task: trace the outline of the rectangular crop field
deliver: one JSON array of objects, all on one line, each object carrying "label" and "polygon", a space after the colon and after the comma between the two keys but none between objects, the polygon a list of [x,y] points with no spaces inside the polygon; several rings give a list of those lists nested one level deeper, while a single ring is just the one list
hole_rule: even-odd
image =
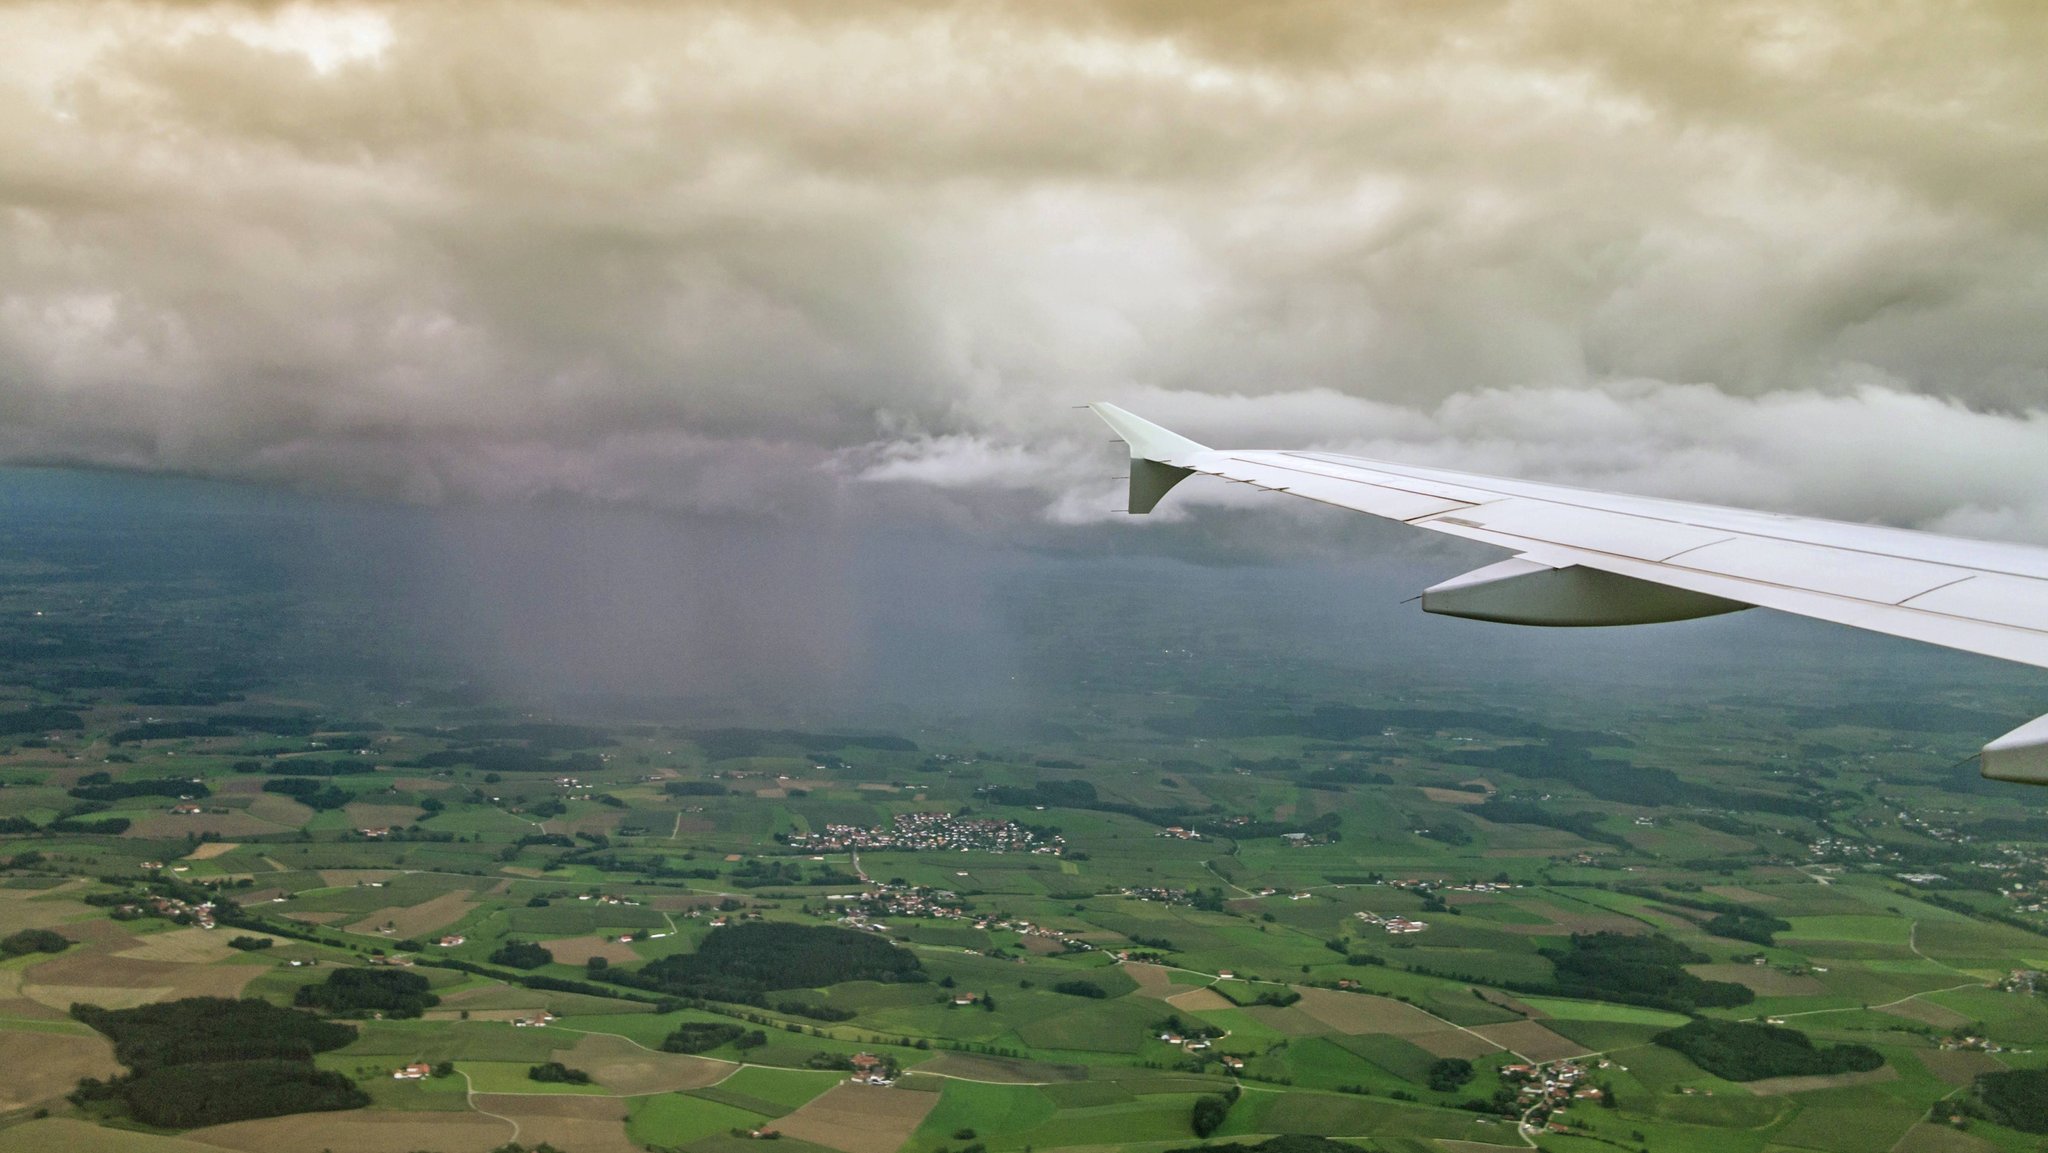
[{"label": "rectangular crop field", "polygon": [[787,1135],[849,1153],[896,1153],[939,1102],[940,1095],[841,1083],[778,1122],[777,1127]]}]

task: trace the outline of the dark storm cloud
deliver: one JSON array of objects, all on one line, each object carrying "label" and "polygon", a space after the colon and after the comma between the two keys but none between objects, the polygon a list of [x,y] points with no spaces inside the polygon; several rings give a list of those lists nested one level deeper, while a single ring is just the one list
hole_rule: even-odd
[{"label": "dark storm cloud", "polygon": [[1627,11],[1569,3],[1105,3],[5,5],[0,22],[0,455],[359,489],[421,501],[562,496],[728,514],[885,505],[922,517],[1024,505],[1057,522],[1106,516],[1110,449],[1074,403],[1110,397],[1220,441],[1305,443],[1659,492],[2048,540],[2048,248],[2047,19],[2034,4],[1691,3]]}]

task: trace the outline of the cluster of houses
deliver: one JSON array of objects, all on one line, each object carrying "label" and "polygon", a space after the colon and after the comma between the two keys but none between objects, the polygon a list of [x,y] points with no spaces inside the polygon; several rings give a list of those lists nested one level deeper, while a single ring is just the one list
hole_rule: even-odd
[{"label": "cluster of houses", "polygon": [[[1606,1093],[1600,1088],[1589,1083],[1590,1070],[1579,1061],[1563,1061],[1548,1066],[1525,1063],[1502,1065],[1499,1076],[1506,1082],[1520,1086],[1516,1099],[1524,1110],[1524,1124],[1545,1124],[1552,1114],[1567,1110],[1573,1101],[1599,1101]],[[1598,1068],[1608,1068],[1612,1062],[1601,1058]],[[1554,1131],[1563,1128],[1553,1122],[1548,1125]]]},{"label": "cluster of houses", "polygon": [[593,900],[602,905],[621,906],[639,906],[641,902],[633,899],[611,894],[586,894],[578,895],[578,901],[589,901]]},{"label": "cluster of houses", "polygon": [[1994,1054],[2003,1052],[2025,1054],[2033,1051],[2026,1049],[2017,1049],[2002,1045],[1984,1036],[1972,1034],[1951,1036],[1940,1040],[1940,1048],[1944,1050],[1977,1051]]},{"label": "cluster of houses", "polygon": [[1428,928],[1429,923],[1401,916],[1385,916],[1369,911],[1359,911],[1353,915],[1366,924],[1379,926],[1390,934],[1405,934],[1421,932]]},{"label": "cluster of houses", "polygon": [[1126,887],[1119,891],[1124,897],[1150,902],[1155,902],[1172,905],[1193,905],[1193,895],[1189,890],[1174,888],[1150,887]]},{"label": "cluster of houses", "polygon": [[[1822,836],[1806,845],[1808,858],[1816,860],[1875,859],[1879,856],[1878,846],[1873,843],[1844,837]],[[1898,854],[1894,853],[1890,857],[1896,859]]]},{"label": "cluster of houses", "polygon": [[1227,1033],[1213,1033],[1199,1031],[1185,1034],[1179,1031],[1169,1029],[1158,1034],[1158,1040],[1191,1053],[1200,1052],[1210,1049],[1216,1041],[1221,1040]]},{"label": "cluster of houses", "polygon": [[520,1017],[512,1020],[512,1024],[516,1027],[545,1027],[559,1019],[557,1015],[543,1008],[537,1015],[530,1017]]},{"label": "cluster of houses", "polygon": [[399,1068],[392,1073],[392,1077],[397,1080],[423,1080],[432,1073],[432,1068],[429,1064],[422,1062],[415,1062]]},{"label": "cluster of houses", "polygon": [[873,918],[884,916],[904,916],[929,919],[970,921],[975,928],[984,931],[1007,931],[1056,942],[1069,952],[1092,951],[1095,946],[1060,929],[1044,926],[1027,920],[990,914],[970,914],[963,906],[957,893],[947,890],[884,883],[857,894],[832,894],[823,898],[829,905],[852,906],[839,915],[838,922],[852,928],[885,933],[887,926]]},{"label": "cluster of houses", "polygon": [[852,1083],[887,1087],[894,1084],[895,1074],[893,1062],[886,1058],[862,1052],[852,1056],[849,1061],[854,1071]]},{"label": "cluster of houses", "polygon": [[592,800],[595,796],[595,784],[573,777],[564,776],[554,778],[552,783],[560,788],[572,791],[562,799],[569,800]]},{"label": "cluster of houses", "polygon": [[210,930],[216,928],[215,904],[210,901],[191,903],[175,897],[151,896],[134,903],[120,905],[115,910],[116,915],[128,917],[155,915],[177,922],[188,922],[201,928]]},{"label": "cluster of houses", "polygon": [[1241,1073],[1244,1068],[1244,1058],[1235,1055],[1209,1053],[1215,1045],[1229,1035],[1227,1031],[1211,1032],[1198,1031],[1185,1034],[1177,1030],[1168,1029],[1158,1034],[1157,1039],[1191,1054],[1213,1056],[1232,1074]]},{"label": "cluster of houses", "polygon": [[1155,833],[1155,837],[1167,837],[1184,840],[1190,840],[1201,839],[1201,835],[1198,831],[1180,826],[1169,826]]},{"label": "cluster of houses", "polygon": [[813,851],[875,850],[988,852],[993,853],[1022,852],[1057,855],[1064,849],[1064,838],[1058,836],[1042,837],[1013,820],[962,818],[944,811],[897,814],[888,827],[867,827],[829,823],[821,833],[789,833],[787,840],[792,847]]},{"label": "cluster of houses", "polygon": [[2027,994],[2031,995],[2048,989],[2048,975],[2040,971],[2028,969],[2014,969],[2000,982],[1999,987],[2002,991]]}]

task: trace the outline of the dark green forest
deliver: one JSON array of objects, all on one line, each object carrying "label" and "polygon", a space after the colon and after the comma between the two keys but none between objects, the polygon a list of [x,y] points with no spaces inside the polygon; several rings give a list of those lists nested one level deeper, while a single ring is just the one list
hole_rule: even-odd
[{"label": "dark green forest", "polygon": [[370,1101],[345,1075],[317,1070],[312,1055],[350,1044],[357,1034],[351,1026],[251,999],[193,998],[116,1011],[83,1004],[71,1006],[72,1016],[114,1040],[116,1058],[132,1072],[106,1083],[88,1077],[72,1096],[77,1103],[116,1102],[143,1123],[169,1128],[185,1128],[294,1113],[357,1108]]},{"label": "dark green forest", "polygon": [[1682,1027],[1655,1035],[1655,1043],[1676,1050],[1710,1073],[1731,1081],[1750,1081],[1774,1077],[1870,1071],[1883,1066],[1884,1058],[1874,1049],[1858,1044],[1839,1044],[1820,1049],[1804,1034],[1792,1029],[1758,1023],[1697,1019]]}]

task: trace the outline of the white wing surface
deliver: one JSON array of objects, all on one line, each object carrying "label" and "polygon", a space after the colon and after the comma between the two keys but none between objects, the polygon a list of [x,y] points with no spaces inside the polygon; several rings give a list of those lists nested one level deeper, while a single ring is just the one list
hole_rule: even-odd
[{"label": "white wing surface", "polygon": [[[1439,584],[1423,593],[1426,611],[1512,623],[1561,626],[1634,624],[1683,619],[1759,606],[2048,669],[2048,549],[1954,538],[1927,533],[1616,494],[1397,464],[1319,452],[1218,450],[1191,442],[1108,403],[1090,405],[1131,447],[1131,512],[1148,512],[1178,480],[1197,473],[1301,497],[1512,550],[1515,558]],[[1988,744],[1982,757],[1985,776],[2048,785],[2048,717]]]}]

